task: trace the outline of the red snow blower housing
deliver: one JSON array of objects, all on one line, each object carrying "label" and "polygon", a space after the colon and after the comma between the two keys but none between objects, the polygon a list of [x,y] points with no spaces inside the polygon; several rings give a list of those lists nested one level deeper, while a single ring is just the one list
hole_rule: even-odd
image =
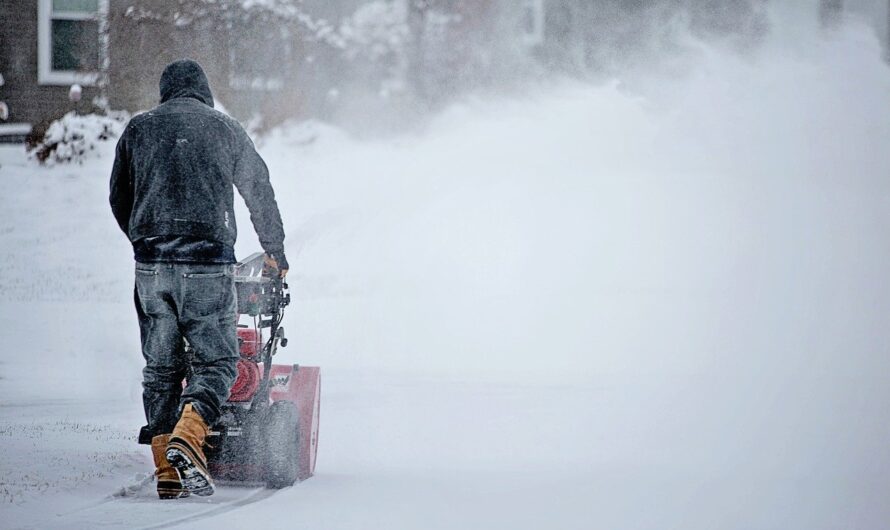
[{"label": "red snow blower housing", "polygon": [[[212,426],[205,449],[211,474],[219,481],[263,483],[272,488],[286,487],[313,475],[316,460],[320,404],[320,371],[319,367],[271,364],[279,346],[284,347],[288,344],[281,323],[284,309],[289,303],[288,285],[282,279],[265,274],[263,253],[256,253],[236,265],[235,276],[238,311],[237,333],[241,357],[238,362],[238,375],[217,424]],[[251,324],[240,324],[244,316]]]}]

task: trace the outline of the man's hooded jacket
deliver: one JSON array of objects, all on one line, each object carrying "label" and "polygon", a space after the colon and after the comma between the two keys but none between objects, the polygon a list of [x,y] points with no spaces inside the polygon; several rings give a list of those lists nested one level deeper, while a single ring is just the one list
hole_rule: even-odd
[{"label": "man's hooded jacket", "polygon": [[150,111],[132,118],[118,142],[110,183],[110,203],[117,222],[132,243],[136,260],[142,262],[233,263],[237,232],[233,207],[235,186],[244,199],[263,250],[278,261],[281,268],[288,268],[283,251],[284,231],[266,165],[256,151],[251,140],[237,121],[213,109],[213,99],[206,76],[195,61],[181,60],[166,66],[160,81],[161,104]]}]

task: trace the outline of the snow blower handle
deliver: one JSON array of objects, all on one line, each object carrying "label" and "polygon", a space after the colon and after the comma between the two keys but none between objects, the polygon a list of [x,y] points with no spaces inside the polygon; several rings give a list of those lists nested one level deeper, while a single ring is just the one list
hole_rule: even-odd
[{"label": "snow blower handle", "polygon": [[287,264],[285,259],[280,265],[279,260],[275,255],[264,253],[263,256],[263,269],[262,274],[263,276],[272,278],[277,277],[284,279],[288,272]]}]

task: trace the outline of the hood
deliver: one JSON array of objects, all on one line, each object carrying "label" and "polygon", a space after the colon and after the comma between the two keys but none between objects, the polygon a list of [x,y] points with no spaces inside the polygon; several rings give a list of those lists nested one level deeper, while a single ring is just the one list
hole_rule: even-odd
[{"label": "hood", "polygon": [[168,64],[160,77],[160,89],[161,103],[177,98],[187,97],[196,99],[213,108],[214,103],[208,80],[201,66],[193,60],[184,59]]}]

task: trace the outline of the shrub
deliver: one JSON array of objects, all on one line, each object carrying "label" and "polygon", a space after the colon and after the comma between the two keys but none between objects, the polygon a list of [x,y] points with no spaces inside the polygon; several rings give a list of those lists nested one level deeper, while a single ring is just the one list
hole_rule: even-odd
[{"label": "shrub", "polygon": [[105,114],[92,114],[80,115],[72,111],[50,124],[42,140],[37,143],[30,152],[30,156],[41,163],[51,165],[58,163],[81,163],[87,158],[95,155],[101,143],[116,139],[122,132],[129,118],[129,113],[118,111],[112,111]]}]

